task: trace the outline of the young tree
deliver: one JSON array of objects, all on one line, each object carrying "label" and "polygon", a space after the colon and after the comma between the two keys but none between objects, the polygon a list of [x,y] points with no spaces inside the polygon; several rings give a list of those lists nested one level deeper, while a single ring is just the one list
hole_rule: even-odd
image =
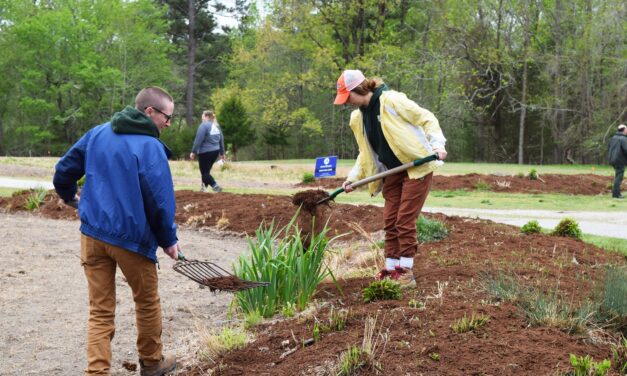
[{"label": "young tree", "polygon": [[247,113],[241,101],[238,97],[233,95],[226,100],[221,106],[218,111],[218,121],[221,127],[226,144],[230,144],[233,152],[233,159],[236,160],[237,150],[242,147],[252,144],[255,140],[255,132],[252,126],[252,122]]}]

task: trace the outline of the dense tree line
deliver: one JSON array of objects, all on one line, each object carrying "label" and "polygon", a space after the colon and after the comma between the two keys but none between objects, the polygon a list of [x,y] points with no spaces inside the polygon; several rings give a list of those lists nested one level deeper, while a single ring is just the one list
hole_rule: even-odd
[{"label": "dense tree line", "polygon": [[[176,121],[163,137],[181,156],[187,154],[202,109],[216,108],[230,147],[240,159],[300,158],[334,154],[347,158],[355,157],[355,143],[347,126],[350,108],[332,106],[336,79],[344,68],[361,69],[369,76],[377,76],[436,114],[446,135],[451,160],[533,163],[604,163],[608,138],[618,124],[627,120],[627,6],[620,0],[267,0],[263,12],[256,8],[260,2],[237,0],[232,10],[215,0],[40,0],[19,2],[0,0],[0,70],[3,74],[0,89],[0,155],[59,155],[89,127],[107,120],[111,113],[131,103],[136,90],[150,84],[168,88],[177,100]],[[214,14],[226,11],[238,18],[238,27],[219,29]]]}]

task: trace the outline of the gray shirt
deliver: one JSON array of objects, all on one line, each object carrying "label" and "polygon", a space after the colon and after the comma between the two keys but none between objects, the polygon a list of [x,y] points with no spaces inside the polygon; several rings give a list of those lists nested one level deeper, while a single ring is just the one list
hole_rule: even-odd
[{"label": "gray shirt", "polygon": [[202,122],[197,131],[192,149],[192,153],[197,154],[205,153],[220,150],[220,155],[224,155],[225,152],[223,135],[217,122]]}]

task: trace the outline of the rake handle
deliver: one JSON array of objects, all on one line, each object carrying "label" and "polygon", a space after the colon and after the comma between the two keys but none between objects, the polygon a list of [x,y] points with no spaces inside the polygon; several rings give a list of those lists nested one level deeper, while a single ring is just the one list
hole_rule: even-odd
[{"label": "rake handle", "polygon": [[[406,163],[402,165],[372,176],[357,181],[350,184],[353,188],[359,187],[374,181],[382,179],[388,176],[393,175],[399,172],[404,171],[412,167],[419,166],[425,163],[437,160],[439,159],[437,154],[433,154],[424,158],[415,160],[411,162]],[[341,193],[339,190],[332,193],[337,195],[337,194]]]}]

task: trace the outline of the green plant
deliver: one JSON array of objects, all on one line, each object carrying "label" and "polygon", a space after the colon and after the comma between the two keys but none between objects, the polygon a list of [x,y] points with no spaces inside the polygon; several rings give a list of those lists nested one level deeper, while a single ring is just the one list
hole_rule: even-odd
[{"label": "green plant", "polygon": [[615,369],[621,374],[627,374],[627,338],[623,337],[621,341],[616,345],[612,346],[612,357],[614,364]]},{"label": "green plant", "polygon": [[575,239],[581,239],[582,233],[577,222],[573,219],[568,217],[561,220],[556,226],[552,232],[552,235],[564,237],[571,237]]},{"label": "green plant", "polygon": [[348,350],[341,354],[338,363],[333,371],[333,375],[352,375],[363,369],[367,369],[372,372],[367,374],[378,373],[382,371],[381,365],[376,359],[375,355],[379,344],[377,340],[383,336],[381,334],[375,335],[377,319],[377,317],[368,316],[365,321],[364,328],[364,335],[361,347],[355,346],[349,346]]},{"label": "green plant", "polygon": [[606,269],[603,287],[600,298],[598,310],[599,319],[607,325],[623,332],[627,336],[627,268],[614,266]]},{"label": "green plant", "polygon": [[515,175],[515,176],[519,178],[524,178],[525,176],[523,172],[520,172]]},{"label": "green plant", "polygon": [[346,326],[346,322],[348,318],[349,314],[348,310],[342,309],[336,310],[332,307],[329,316],[329,322],[328,326],[329,330],[336,331],[343,330]]},{"label": "green plant", "polygon": [[297,310],[303,310],[307,305],[320,282],[329,276],[338,285],[332,272],[324,262],[325,252],[330,241],[326,237],[328,230],[326,224],[321,232],[311,234],[309,247],[305,248],[298,227],[294,224],[298,215],[298,211],[287,226],[280,230],[276,230],[273,223],[266,229],[263,223],[256,231],[256,239],[249,238],[250,257],[240,256],[235,267],[235,274],[240,278],[252,281],[267,281],[270,285],[238,292],[235,296],[238,305],[244,313],[257,310],[263,317],[270,317],[289,303],[294,304]]},{"label": "green plant", "polygon": [[304,184],[311,183],[313,183],[315,180],[314,174],[307,172],[303,173],[303,174],[301,182]]},{"label": "green plant", "polygon": [[484,273],[479,275],[479,283],[483,291],[492,297],[494,297],[501,301],[506,302],[515,303],[521,301],[526,293],[526,292],[520,285],[516,279],[511,276],[500,273],[495,277],[493,277]]},{"label": "green plant", "polygon": [[594,361],[590,355],[579,357],[573,354],[570,354],[570,363],[573,368],[573,372],[568,375],[575,376],[602,376],[606,375],[611,366],[610,360],[606,359],[598,363]]},{"label": "green plant", "polygon": [[86,176],[84,174],[77,182],[78,187],[82,188],[84,185]]},{"label": "green plant", "polygon": [[425,307],[425,303],[416,299],[410,299],[408,303],[409,307],[413,308],[424,309]]},{"label": "green plant", "polygon": [[475,330],[488,323],[491,317],[482,314],[475,316],[474,312],[469,319],[466,314],[461,318],[456,321],[451,327],[454,333],[463,333]]},{"label": "green plant", "polygon": [[493,188],[491,184],[483,181],[481,179],[474,184],[474,188],[478,191],[489,191]]},{"label": "green plant", "polygon": [[435,352],[432,352],[427,355],[431,358],[431,359],[435,361],[439,361],[440,359],[440,354]]},{"label": "green plant", "polygon": [[539,224],[537,220],[531,220],[521,227],[521,232],[527,234],[541,233],[542,229]]},{"label": "green plant", "polygon": [[263,321],[263,317],[261,315],[257,310],[252,310],[254,311],[249,312],[244,315],[244,327],[248,329],[258,325]]},{"label": "green plant", "polygon": [[589,306],[583,306],[576,311],[559,293],[555,292],[545,293],[541,291],[534,291],[520,304],[522,307],[531,325],[556,327],[569,333],[582,333],[593,315],[593,309]]},{"label": "green plant", "polygon": [[43,189],[38,189],[34,191],[26,198],[26,201],[24,205],[25,209],[32,211],[39,208],[44,201],[46,197],[47,193],[47,191]]},{"label": "green plant", "polygon": [[538,174],[536,170],[535,169],[531,169],[528,175],[529,180],[538,180]]},{"label": "green plant", "polygon": [[363,351],[360,347],[356,346],[350,346],[347,351],[343,352],[340,356],[338,371],[336,374],[338,376],[346,376],[353,375],[360,369],[365,366],[367,363],[365,355]]},{"label": "green plant", "polygon": [[287,318],[290,318],[294,316],[296,312],[296,307],[294,303],[292,302],[287,302],[281,309],[281,315]]},{"label": "green plant", "polygon": [[315,322],[312,331],[312,337],[316,343],[317,342],[320,340],[320,333],[321,331],[320,326],[318,322]]},{"label": "green plant", "polygon": [[199,349],[199,357],[204,360],[213,359],[224,353],[241,348],[248,342],[249,338],[244,329],[240,327],[229,327],[227,326],[218,331],[217,330],[207,333],[203,337],[204,346]]},{"label": "green plant", "polygon": [[372,282],[370,285],[362,290],[362,297],[365,302],[370,302],[378,300],[400,300],[402,297],[402,292],[399,284],[388,279],[384,279],[384,280]]},{"label": "green plant", "polygon": [[418,238],[419,242],[424,243],[432,242],[444,239],[448,236],[448,229],[444,223],[435,219],[429,219],[421,215],[420,215],[416,222],[416,230],[418,234]]}]

